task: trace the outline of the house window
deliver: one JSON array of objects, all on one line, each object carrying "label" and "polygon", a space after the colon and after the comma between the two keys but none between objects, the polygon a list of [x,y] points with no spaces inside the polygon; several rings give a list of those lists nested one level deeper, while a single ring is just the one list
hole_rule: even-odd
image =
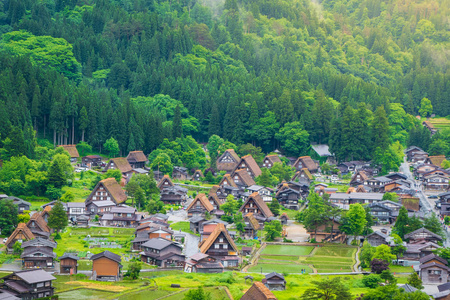
[{"label": "house window", "polygon": [[97,197],[95,196],[94,195],[93,200],[97,200]]},{"label": "house window", "polygon": [[221,244],[223,242],[223,238],[220,238],[219,241]]},{"label": "house window", "polygon": [[44,286],[44,283],[42,282],[38,283],[37,282],[36,287],[39,288]]},{"label": "house window", "polygon": [[228,247],[227,243],[226,245],[225,243],[223,246],[224,249],[227,249]]},{"label": "house window", "polygon": [[219,249],[219,244],[215,244],[214,247],[215,249]]}]

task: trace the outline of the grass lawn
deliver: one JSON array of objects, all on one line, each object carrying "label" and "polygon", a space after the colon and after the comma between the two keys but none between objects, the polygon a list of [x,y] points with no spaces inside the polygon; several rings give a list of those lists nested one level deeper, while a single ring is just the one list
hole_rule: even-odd
[{"label": "grass lawn", "polygon": [[390,271],[394,273],[409,273],[413,272],[413,268],[411,266],[407,267],[408,266],[404,266],[392,265],[392,263],[389,267]]},{"label": "grass lawn", "polygon": [[[163,290],[158,289],[158,290],[157,290],[148,289],[140,291],[131,293],[123,295],[117,298],[119,300],[149,300],[158,299],[160,298],[171,294],[175,292],[171,291]],[[166,299],[170,299],[168,298],[163,298]],[[182,298],[178,298],[176,299],[180,299]]]},{"label": "grass lawn", "polygon": [[106,297],[114,295],[115,293],[104,291],[100,291],[82,288],[83,289],[78,289],[61,293],[58,294],[59,298],[57,299],[66,300],[78,300],[82,299],[87,300],[101,299],[105,299]]},{"label": "grass lawn", "polygon": [[181,231],[189,233],[194,234],[190,229],[190,222],[186,221],[181,221],[171,224],[170,226],[173,231],[177,231],[181,230]]},{"label": "grass lawn", "polygon": [[[82,228],[76,228],[68,227],[61,235],[62,239],[57,241],[58,245],[55,251],[58,256],[60,256],[66,252],[85,252],[89,251],[94,254],[100,253],[105,250],[108,250],[117,254],[122,255],[130,252],[131,242],[134,238],[134,228],[99,228],[93,227],[88,229]],[[89,248],[89,243],[83,240],[88,234],[93,238],[107,238],[101,242],[114,242],[117,244],[122,246],[122,248],[113,248],[101,247]]]},{"label": "grass lawn", "polygon": [[267,245],[265,249],[263,250],[262,254],[267,255],[309,255],[313,249],[315,247],[311,246],[300,246],[280,245]]},{"label": "grass lawn", "polygon": [[74,196],[75,197],[73,202],[84,202],[91,192],[92,191],[88,189],[89,186],[86,187],[82,186],[74,186],[70,187],[66,186],[62,188],[63,193],[70,191]]},{"label": "grass lawn", "polygon": [[312,271],[310,267],[306,265],[295,264],[293,263],[289,264],[269,263],[263,262],[249,268],[249,272],[259,272],[268,273],[274,272],[283,273],[301,273],[301,269],[306,269],[307,274],[312,272]]},{"label": "grass lawn", "polygon": [[283,207],[281,207],[280,214],[286,213],[289,219],[291,220],[295,220],[295,217],[298,213],[298,211],[296,210],[287,209]]},{"label": "grass lawn", "polygon": [[[211,297],[211,299],[218,300],[222,300],[229,299],[224,289],[220,287],[209,287],[204,289],[206,293],[210,293]],[[178,293],[174,295],[163,299],[167,300],[176,300],[183,299],[185,295],[189,292],[189,290]],[[136,299],[134,297],[133,300]],[[144,298],[143,297],[142,300],[144,300]],[[141,299],[139,298],[137,298],[137,299]],[[147,298],[145,298],[145,299],[149,299]]]}]

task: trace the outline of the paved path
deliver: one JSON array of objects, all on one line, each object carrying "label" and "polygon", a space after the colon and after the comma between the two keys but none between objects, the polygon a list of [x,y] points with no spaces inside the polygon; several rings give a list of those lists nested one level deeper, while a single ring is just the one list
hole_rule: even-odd
[{"label": "paved path", "polygon": [[186,257],[189,257],[196,253],[200,252],[199,251],[198,245],[200,241],[200,237],[197,236],[189,233],[186,233],[185,246],[183,251],[184,251]]},{"label": "paved path", "polygon": [[359,246],[355,255],[356,262],[354,266],[353,265],[353,270],[356,272],[361,271],[360,265],[359,254],[361,250],[361,249]]}]

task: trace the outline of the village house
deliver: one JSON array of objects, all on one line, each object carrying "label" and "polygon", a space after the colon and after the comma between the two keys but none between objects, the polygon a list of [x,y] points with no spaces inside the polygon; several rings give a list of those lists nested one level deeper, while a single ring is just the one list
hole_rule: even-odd
[{"label": "village house", "polygon": [[136,209],[134,207],[122,206],[113,206],[110,211],[103,214],[100,220],[101,225],[104,226],[128,227],[134,227],[138,226],[138,224],[140,217],[137,213]]},{"label": "village house", "polygon": [[245,169],[240,169],[234,171],[231,176],[233,180],[236,185],[237,186],[243,189],[256,184],[254,180]]},{"label": "village house", "polygon": [[253,185],[247,188],[247,189],[250,194],[256,192],[262,197],[264,202],[268,203],[272,202],[273,198],[272,197],[273,190],[270,188],[265,187],[258,185]]},{"label": "village house", "polygon": [[315,239],[316,242],[332,242],[343,243],[347,238],[346,234],[340,231],[339,228],[341,225],[341,218],[337,217],[331,220],[326,224],[321,225],[314,231],[306,231],[310,235],[309,240]]},{"label": "village house", "polygon": [[31,216],[29,222],[28,220],[27,226],[31,231],[34,235],[36,237],[41,237],[46,238],[48,239],[51,233],[51,229],[48,227],[47,223],[44,219],[40,213],[36,212]]},{"label": "village house", "polygon": [[434,126],[429,120],[425,120],[427,121],[423,121],[422,124],[425,127],[430,131],[431,136],[432,136],[438,132],[438,131]]},{"label": "village house", "polygon": [[364,204],[369,204],[378,202],[382,201],[383,195],[382,193],[361,193],[356,192],[352,193],[334,193],[330,195],[330,202],[338,206],[342,209],[348,210],[350,205],[355,203]]},{"label": "village house", "polygon": [[428,284],[447,283],[450,269],[447,265],[448,265],[447,261],[434,254],[430,254],[420,259],[420,265],[414,267],[415,271],[418,271],[418,274],[424,284]]},{"label": "village house", "polygon": [[113,207],[121,204],[127,201],[127,197],[125,193],[117,182],[114,178],[107,178],[99,182],[85,201],[87,213],[91,215],[102,214],[109,211]]},{"label": "village house", "polygon": [[[220,199],[217,193],[217,192],[212,191],[212,189],[211,189],[208,195],[208,200],[213,207],[216,212],[219,211],[220,211],[220,206],[225,203],[226,199],[225,201],[226,198]],[[217,216],[217,213],[216,214]]]},{"label": "village house", "polygon": [[423,149],[420,148],[416,146],[409,146],[405,151],[405,153],[407,157],[408,161],[411,161],[415,153],[419,152],[423,152]]},{"label": "village house", "polygon": [[376,203],[372,203],[366,206],[370,208],[370,213],[377,224],[380,223],[391,223],[394,219],[392,215],[392,209],[389,207],[384,205],[379,202],[374,202]]},{"label": "village house", "polygon": [[297,190],[291,187],[288,183],[284,183],[281,187],[279,187],[277,191],[275,196],[280,205],[284,206],[285,208],[297,210],[299,209],[298,201],[302,198],[301,195],[300,191]]},{"label": "village house", "polygon": [[309,183],[311,183],[314,179],[313,175],[311,174],[307,168],[303,168],[301,169],[295,173],[291,180],[291,181],[298,182],[301,180],[304,180],[308,182]]},{"label": "village house", "polygon": [[370,234],[366,236],[365,240],[373,247],[376,247],[383,244],[387,245],[388,243],[389,236],[386,229],[382,230],[375,231]]},{"label": "village house", "polygon": [[441,206],[440,209],[440,215],[443,217],[450,215],[450,192],[445,192],[438,195],[439,199],[439,202]]},{"label": "village house", "polygon": [[92,260],[92,280],[105,281],[118,281],[121,277],[121,267],[122,269],[121,260],[121,256],[113,253],[109,251],[105,251],[91,256],[90,260]]},{"label": "village house", "polygon": [[188,169],[184,167],[178,166],[174,166],[173,169],[172,176],[174,179],[181,180],[187,180],[189,176],[188,171]]},{"label": "village house", "polygon": [[387,177],[383,176],[379,176],[379,177],[370,178],[365,181],[364,184],[364,185],[369,187],[373,192],[384,192],[384,187],[385,185],[390,183],[394,181],[393,180]]},{"label": "village house", "polygon": [[257,231],[262,229],[258,220],[254,217],[253,213],[247,213],[244,217],[244,221],[245,225],[244,230],[244,237],[249,239],[253,239],[258,236],[257,235]]},{"label": "village house", "polygon": [[8,197],[0,199],[0,201],[12,201],[14,205],[17,205],[18,211],[19,214],[23,214],[26,211],[30,211],[31,204],[29,202],[25,201],[24,200],[17,197],[11,196]]},{"label": "village house", "polygon": [[78,263],[79,257],[75,254],[68,253],[64,253],[60,258],[59,256],[60,266],[60,273],[63,274],[68,274],[72,275],[77,274]]},{"label": "village house", "polygon": [[[345,175],[352,172],[356,172],[363,169],[367,171],[370,167],[370,162],[358,161],[350,161],[346,162],[342,162],[335,166],[339,169],[342,175]],[[378,170],[373,168],[372,172],[372,176],[376,174]]]},{"label": "village house", "polygon": [[201,193],[196,196],[196,197],[187,208],[186,211],[187,209],[188,218],[200,216],[204,217],[206,213],[212,213],[214,209],[213,205],[211,204],[205,194]]},{"label": "village house", "polygon": [[363,170],[358,170],[360,171],[356,171],[354,175],[353,175],[349,184],[351,186],[356,187],[363,184],[370,179],[369,175]]},{"label": "village house", "polygon": [[300,156],[296,161],[293,166],[295,170],[299,171],[304,168],[307,168],[310,173],[313,174],[319,171],[319,164],[313,160],[312,160],[310,156]]},{"label": "village house", "polygon": [[84,216],[88,214],[86,210],[86,203],[84,202],[69,202],[65,204],[67,212],[68,218],[71,221],[76,222],[79,217]]},{"label": "village house", "polygon": [[162,179],[158,182],[158,185],[157,185],[161,192],[164,188],[172,187],[174,186],[174,185],[169,175],[164,175]]},{"label": "village house", "polygon": [[159,227],[153,227],[135,233],[136,237],[135,238],[132,242],[132,250],[142,250],[141,245],[148,241],[152,239],[161,238],[171,241],[174,233],[172,230],[166,227],[161,226]]},{"label": "village house", "polygon": [[190,223],[190,230],[195,233],[200,233],[202,223],[206,221],[206,219],[202,216],[198,216],[188,219],[188,220]]},{"label": "village house", "polygon": [[124,157],[118,157],[116,158],[111,158],[104,170],[105,172],[109,170],[113,170],[117,169],[121,172],[123,177],[121,185],[122,184],[123,186],[130,177],[131,179],[131,177],[133,173],[133,169],[126,158]]},{"label": "village house", "polygon": [[85,215],[80,215],[82,216],[77,217],[76,223],[75,221],[77,227],[89,228],[89,220],[90,220],[89,216]]},{"label": "village house", "polygon": [[266,274],[264,279],[262,281],[263,284],[272,291],[274,290],[277,291],[285,290],[286,288],[286,281],[283,275],[275,272],[273,272],[269,274]]},{"label": "village house", "polygon": [[223,273],[224,269],[223,265],[218,261],[214,258],[206,254],[200,252],[193,255],[186,260],[185,268],[184,271],[188,273]]},{"label": "village house", "polygon": [[436,174],[424,175],[423,178],[424,184],[424,188],[427,190],[435,190],[444,191],[448,190],[449,186],[449,179],[448,174],[443,175],[445,174],[441,173],[443,174]]},{"label": "village house", "polygon": [[146,163],[148,160],[143,151],[130,151],[126,159],[131,167],[134,169],[140,168],[144,168]]},{"label": "village house", "polygon": [[438,166],[437,166],[430,164],[419,164],[413,171],[413,175],[419,179],[420,180],[422,179],[423,175],[436,170],[438,169]]},{"label": "village house", "polygon": [[[52,281],[57,279],[49,273],[41,269],[36,269],[32,270],[17,271],[0,278],[0,289],[9,292],[19,299],[28,300],[54,296],[54,288],[52,285]],[[5,298],[8,300],[11,298]]]},{"label": "village house", "polygon": [[[224,199],[230,194],[234,196],[235,198],[239,197],[240,191],[240,190],[237,185],[234,181],[231,175],[232,174],[225,174],[219,184],[219,188],[216,192],[219,198]],[[247,179],[251,177],[249,176],[245,176],[248,177]]]},{"label": "village house", "polygon": [[[337,188],[329,188],[328,185],[327,185],[323,183],[318,183],[320,184],[316,184],[314,188],[314,192],[318,194],[322,197],[326,194],[330,195],[335,193],[339,191],[338,190]],[[352,189],[355,189],[352,187],[351,186],[347,192],[347,193],[354,192]]]},{"label": "village house", "polygon": [[[50,214],[51,209],[52,211],[53,205],[51,206],[46,206],[40,214],[41,218],[45,221],[46,224],[48,221],[49,216]],[[65,210],[65,203],[62,203],[62,204]],[[56,200],[55,204],[57,202]]]},{"label": "village house", "polygon": [[254,282],[253,284],[246,292],[241,298],[241,300],[275,300],[277,299],[273,293],[261,282]]},{"label": "village house", "polygon": [[282,162],[278,155],[267,155],[263,160],[262,168],[263,167],[271,169],[270,168],[276,163],[282,163]]},{"label": "village house", "polygon": [[436,156],[427,156],[429,157],[425,160],[425,164],[431,164],[440,167],[442,167],[442,164],[446,159],[445,155],[438,155]]},{"label": "village house", "polygon": [[[200,234],[200,240],[202,241],[207,239],[214,231],[216,227],[219,223],[224,225],[226,227],[228,224],[229,223],[220,219],[214,218],[215,219],[208,220],[201,223],[200,226],[199,232]],[[232,234],[229,231],[230,235]]]},{"label": "village house", "polygon": [[184,267],[185,257],[182,253],[182,246],[178,244],[168,240],[161,238],[155,238],[157,239],[152,239],[141,245],[142,252],[140,253],[142,261],[152,265],[165,268],[176,267]]},{"label": "village house", "polygon": [[5,243],[7,253],[9,254],[13,253],[14,249],[13,250],[15,242],[23,243],[24,241],[28,241],[34,239],[35,237],[34,235],[25,223],[19,223],[17,227],[7,240]]},{"label": "village house", "polygon": [[235,149],[228,149],[219,157],[218,158],[216,163],[217,169],[218,171],[222,171],[231,172],[235,169],[236,165],[239,163],[240,159],[239,157],[234,150]]},{"label": "village house", "polygon": [[194,172],[194,173],[192,177],[192,180],[195,181],[202,181],[204,178],[205,177],[202,171],[198,169]]},{"label": "village house", "polygon": [[52,251],[57,247],[57,243],[51,241],[40,237],[36,238],[22,243],[21,247],[23,250],[22,255],[21,253],[22,264],[24,268],[54,268],[54,259],[56,258],[56,254]]},{"label": "village house", "polygon": [[102,157],[98,155],[90,155],[82,157],[82,164],[83,164],[90,168],[96,167],[100,167],[102,164]]},{"label": "village house", "polygon": [[215,228],[214,232],[205,240],[200,243],[200,252],[208,255],[214,258],[218,261],[220,261],[225,268],[235,268],[239,266],[240,260],[238,254],[238,249],[233,240],[226,229],[224,224],[219,223]]},{"label": "village house", "polygon": [[174,185],[174,186],[167,187],[162,190],[160,194],[160,202],[161,200],[164,204],[173,205],[180,205],[186,201],[188,189],[187,189],[183,187]]},{"label": "village house", "polygon": [[273,217],[274,215],[273,214],[267,205],[263,200],[261,196],[256,192],[252,194],[251,194],[238,211],[244,214],[245,215],[249,213],[253,213],[254,215],[258,215],[265,218]]},{"label": "village house", "polygon": [[237,165],[233,171],[233,173],[235,173],[240,170],[245,170],[248,174],[253,179],[257,177],[262,173],[260,168],[254,159],[251,155],[247,155],[242,157]]},{"label": "village house", "polygon": [[77,162],[78,157],[79,159],[79,154],[77,149],[76,146],[77,145],[60,145],[63,149],[69,153],[70,159],[70,160],[72,163]]},{"label": "village house", "polygon": [[416,244],[422,242],[432,242],[436,244],[442,241],[442,237],[436,234],[425,228],[421,228],[409,233],[404,236],[404,240],[408,241],[408,243],[411,243]]},{"label": "village house", "polygon": [[405,252],[403,254],[402,259],[404,259],[403,265],[409,266],[408,265],[412,264],[411,261],[416,262],[420,260],[421,258],[431,254],[437,250],[442,247],[435,243],[422,241],[423,242],[413,243],[407,243]]},{"label": "village house", "polygon": [[315,152],[320,158],[326,158],[326,162],[331,165],[335,164],[336,162],[334,155],[331,152],[330,154],[329,146],[325,144],[312,144],[311,147]]}]

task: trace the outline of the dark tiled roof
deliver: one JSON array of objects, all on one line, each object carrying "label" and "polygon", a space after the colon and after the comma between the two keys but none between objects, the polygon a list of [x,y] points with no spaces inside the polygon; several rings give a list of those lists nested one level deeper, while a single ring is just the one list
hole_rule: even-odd
[{"label": "dark tiled roof", "polygon": [[109,251],[105,251],[98,254],[94,255],[89,259],[91,260],[95,260],[100,258],[105,257],[116,262],[120,263],[121,261],[121,256],[116,254]]},{"label": "dark tiled roof", "polygon": [[75,260],[79,260],[79,257],[77,255],[69,253],[64,253],[60,258],[59,256],[59,260],[65,259],[69,258]]},{"label": "dark tiled roof", "polygon": [[426,263],[432,260],[436,260],[440,262],[445,265],[449,264],[448,263],[446,260],[440,257],[435,254],[430,254],[425,256],[421,258],[420,258],[419,262],[422,264]]},{"label": "dark tiled roof", "polygon": [[172,242],[162,238],[153,238],[146,242],[147,243],[142,244],[142,247],[145,247],[154,249],[161,250],[173,244],[174,245],[178,246],[176,247],[180,247],[180,246]]},{"label": "dark tiled roof", "polygon": [[425,228],[421,228],[405,235],[404,238],[405,239],[413,238],[415,234],[422,234],[424,233],[430,235],[430,236],[435,238],[439,240],[442,240],[442,237],[432,232]]},{"label": "dark tiled roof", "polygon": [[12,274],[17,276],[26,282],[30,284],[46,281],[56,280],[56,278],[54,277],[49,273],[45,271],[40,269],[35,269],[37,270],[28,270],[15,272]]}]

